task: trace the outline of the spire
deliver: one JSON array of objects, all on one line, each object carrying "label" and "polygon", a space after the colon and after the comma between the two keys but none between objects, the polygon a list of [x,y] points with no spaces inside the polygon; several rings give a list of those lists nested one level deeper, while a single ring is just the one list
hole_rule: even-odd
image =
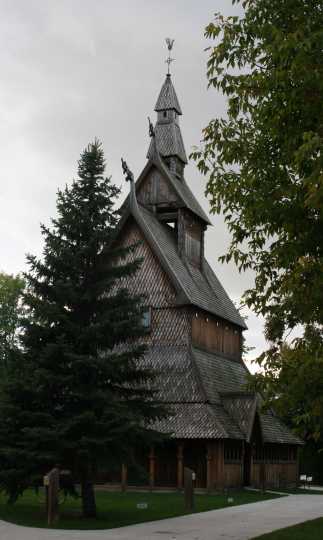
[{"label": "spire", "polygon": [[[183,170],[187,162],[187,158],[179,124],[179,116],[183,114],[172,82],[170,73],[168,72],[158,97],[155,107],[157,114],[157,122],[154,129],[154,136],[150,144],[147,157],[152,160],[156,149],[170,171],[174,175],[179,178],[183,178]],[[174,40],[166,39],[169,52],[172,49]],[[171,58],[170,57],[165,61],[170,65]]]},{"label": "spire", "polygon": [[176,111],[178,115],[182,115],[182,113],[176,93],[175,89],[172,83],[171,76],[170,74],[166,74],[166,79],[162,87],[154,109],[157,112],[167,110],[172,110]]}]

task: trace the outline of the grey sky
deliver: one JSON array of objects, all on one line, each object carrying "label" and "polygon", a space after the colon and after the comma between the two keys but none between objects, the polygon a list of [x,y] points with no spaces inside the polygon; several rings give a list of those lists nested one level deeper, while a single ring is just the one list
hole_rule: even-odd
[{"label": "grey sky", "polygon": [[[121,154],[137,176],[145,165],[148,140],[147,115],[155,119],[154,105],[166,72],[166,54],[165,37],[176,38],[173,56],[177,59],[172,65],[173,80],[182,108],[181,128],[187,152],[200,141],[202,129],[212,117],[225,114],[225,99],[213,90],[206,91],[206,42],[203,36],[204,28],[218,10],[225,14],[235,14],[238,8],[231,6],[231,0],[118,0],[96,0],[92,2],[81,0],[0,0],[0,180],[0,226],[1,270],[12,273],[25,270],[25,252],[41,254],[42,245],[39,223],[49,223],[49,217],[55,215],[56,190],[75,176],[77,160],[82,149],[97,136],[103,141],[107,162],[107,172],[112,175],[115,182],[122,185],[125,193],[128,188],[123,182],[120,165]],[[239,275],[233,266],[221,266],[216,258],[223,253],[229,237],[221,217],[210,217],[214,224],[207,236],[207,256],[233,300],[238,303],[243,290],[252,283],[250,275]],[[209,205],[204,197],[205,179],[200,177],[193,162],[186,167],[186,179],[206,211]],[[249,312],[247,344],[256,348],[251,357],[264,348],[261,322]]]}]

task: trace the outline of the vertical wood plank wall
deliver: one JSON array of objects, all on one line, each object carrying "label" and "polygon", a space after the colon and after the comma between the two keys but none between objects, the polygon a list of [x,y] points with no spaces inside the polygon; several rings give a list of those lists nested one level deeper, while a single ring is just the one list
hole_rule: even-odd
[{"label": "vertical wood plank wall", "polygon": [[153,206],[166,202],[170,206],[174,205],[179,202],[178,197],[174,190],[157,169],[153,167],[148,174],[139,188],[137,194],[137,198],[140,203],[146,206]]},{"label": "vertical wood plank wall", "polygon": [[[297,462],[292,462],[290,463],[269,463],[265,464],[264,470],[265,476],[265,483],[266,487],[277,487],[275,488],[283,487],[281,488],[291,485],[296,484],[297,480],[297,473],[298,469]],[[261,463],[253,463],[251,474],[251,484],[257,487],[260,487],[262,482],[261,479]]]},{"label": "vertical wood plank wall", "polygon": [[196,310],[193,316],[192,323],[192,344],[211,352],[219,352],[238,360],[241,358],[241,330],[229,323],[220,319],[207,314],[200,310]]}]

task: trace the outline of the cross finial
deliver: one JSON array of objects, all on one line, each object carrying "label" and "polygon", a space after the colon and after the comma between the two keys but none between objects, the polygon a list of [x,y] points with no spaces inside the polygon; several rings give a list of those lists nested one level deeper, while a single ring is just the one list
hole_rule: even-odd
[{"label": "cross finial", "polygon": [[169,53],[168,57],[165,62],[168,64],[168,76],[170,73],[170,65],[174,60],[174,58],[171,58],[170,54],[173,47],[174,41],[174,39],[168,38],[165,39]]}]

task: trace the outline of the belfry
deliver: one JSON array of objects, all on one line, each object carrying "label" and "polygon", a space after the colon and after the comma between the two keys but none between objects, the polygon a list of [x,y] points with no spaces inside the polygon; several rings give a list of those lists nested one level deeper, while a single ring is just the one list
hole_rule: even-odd
[{"label": "belfry", "polygon": [[121,246],[138,244],[132,256],[142,258],[143,262],[136,275],[128,280],[126,285],[132,293],[146,295],[145,318],[147,352],[144,362],[155,370],[157,374],[154,384],[157,399],[165,403],[170,411],[170,416],[153,426],[162,433],[169,434],[168,439],[140,458],[144,475],[139,479],[124,465],[122,469],[122,486],[144,484],[153,489],[160,487],[181,489],[183,485],[183,467],[188,466],[196,472],[196,487],[209,490],[251,485],[282,486],[296,483],[298,471],[297,450],[300,442],[271,411],[264,413],[261,407],[261,397],[246,390],[246,378],[248,371],[242,359],[242,336],[246,324],[205,258],[204,251],[205,231],[211,222],[191,191],[185,177],[187,157],[180,128],[181,107],[169,71],[155,105],[157,120],[154,126],[150,123],[150,142],[147,156],[148,160],[136,182],[132,181],[131,195],[125,200],[117,241]]}]

